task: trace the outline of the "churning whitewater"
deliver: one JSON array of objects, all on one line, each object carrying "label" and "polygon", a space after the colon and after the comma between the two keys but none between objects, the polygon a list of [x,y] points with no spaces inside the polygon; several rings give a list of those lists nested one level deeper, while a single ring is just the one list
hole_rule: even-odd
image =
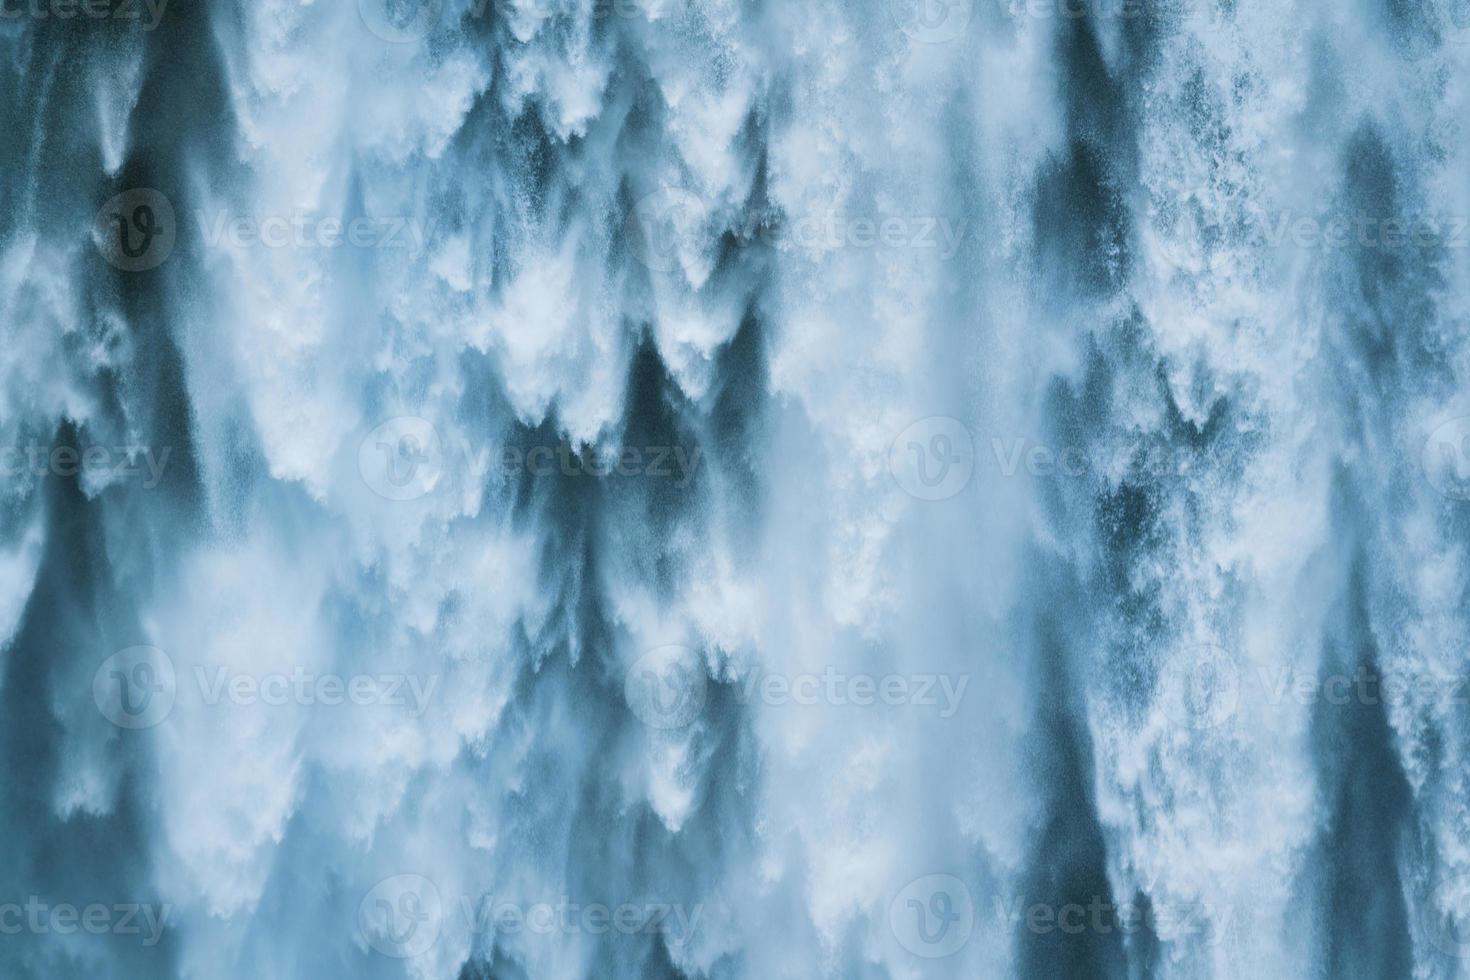
[{"label": "churning whitewater", "polygon": [[1470,0],[0,0],[0,975],[9,978],[594,978],[1025,978],[1470,978]]}]

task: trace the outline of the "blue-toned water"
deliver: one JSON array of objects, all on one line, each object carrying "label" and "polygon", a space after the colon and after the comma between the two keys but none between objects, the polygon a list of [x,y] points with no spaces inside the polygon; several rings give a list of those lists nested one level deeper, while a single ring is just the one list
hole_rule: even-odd
[{"label": "blue-toned water", "polygon": [[1470,4],[1446,0],[0,0],[0,976],[19,978],[1193,978],[1451,978],[1470,974]]}]

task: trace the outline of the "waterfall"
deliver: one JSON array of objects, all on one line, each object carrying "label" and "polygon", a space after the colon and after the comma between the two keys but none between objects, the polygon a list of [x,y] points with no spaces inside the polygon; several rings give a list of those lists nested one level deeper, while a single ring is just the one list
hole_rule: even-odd
[{"label": "waterfall", "polygon": [[18,978],[1026,978],[1470,978],[1470,0],[0,0],[0,832],[0,975]]}]

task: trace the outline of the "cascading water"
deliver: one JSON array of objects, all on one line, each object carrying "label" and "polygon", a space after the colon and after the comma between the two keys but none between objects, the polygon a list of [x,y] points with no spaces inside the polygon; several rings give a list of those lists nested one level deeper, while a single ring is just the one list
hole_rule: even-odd
[{"label": "cascading water", "polygon": [[1470,978],[1470,9],[1465,0],[174,0],[0,0],[0,638],[0,975],[7,977],[817,978]]}]

